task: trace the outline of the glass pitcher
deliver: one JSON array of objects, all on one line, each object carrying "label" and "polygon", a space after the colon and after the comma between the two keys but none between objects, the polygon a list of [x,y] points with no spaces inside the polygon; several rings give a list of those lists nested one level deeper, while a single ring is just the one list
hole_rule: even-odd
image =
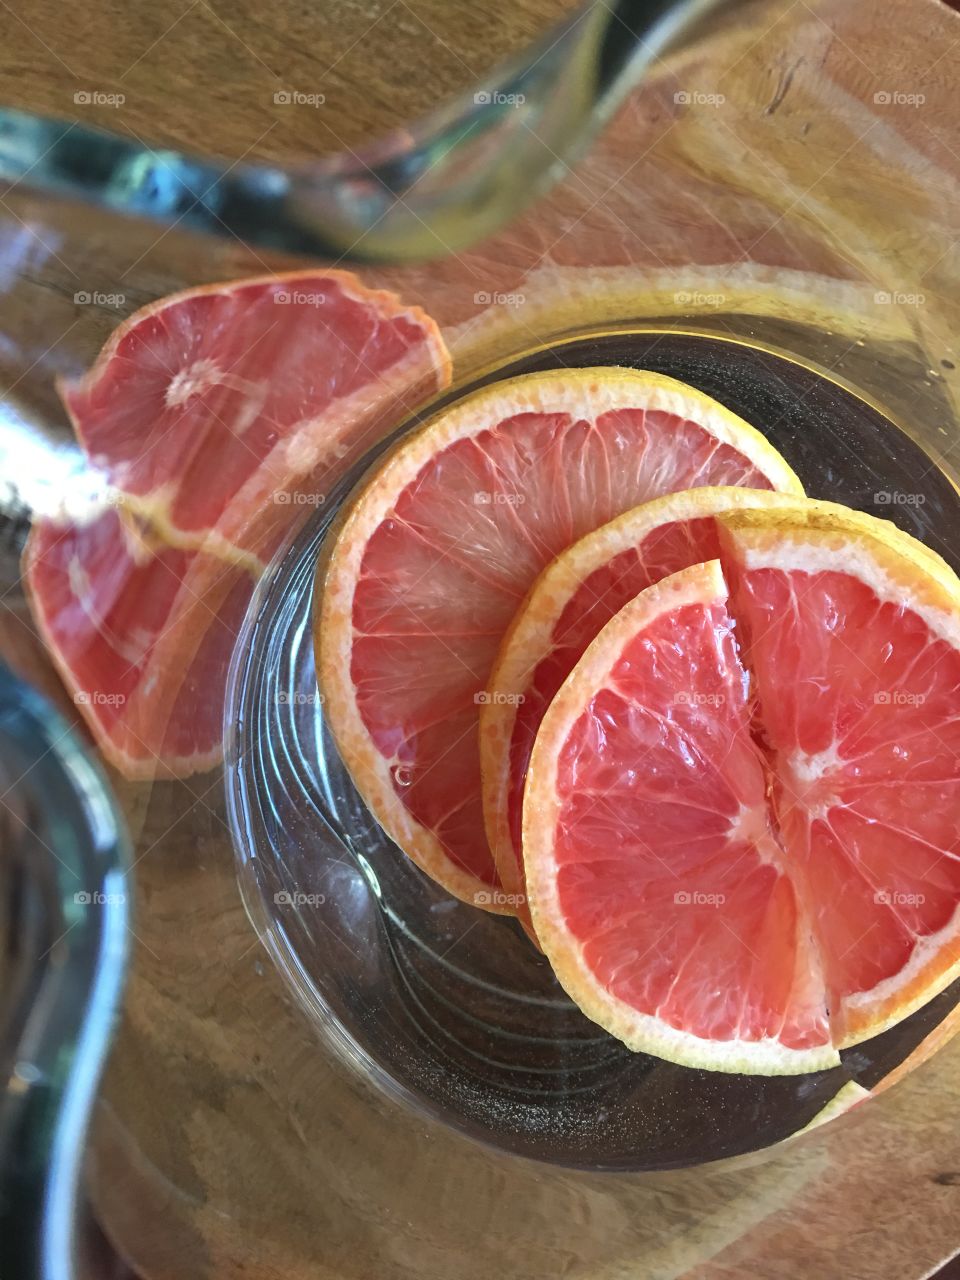
[{"label": "glass pitcher", "polygon": [[[116,1250],[145,1276],[227,1275],[487,1277],[698,1275],[863,1273],[861,1202],[924,1213],[924,1239],[883,1239],[866,1275],[924,1274],[953,1248],[950,1221],[925,1199],[957,1163],[945,1100],[955,1083],[955,1045],[899,1089],[822,1128],[818,1123],[901,1078],[953,1030],[954,988],[832,1072],[761,1080],[688,1070],[622,1051],[577,1013],[515,924],[452,901],[390,847],[351,785],[324,726],[309,631],[314,566],[345,498],[376,454],[441,405],[514,373],[567,366],[628,365],[673,375],[714,396],[769,434],[813,492],[895,520],[957,565],[957,130],[951,115],[960,19],[934,0],[870,4],[588,5],[496,72],[497,36],[470,32],[485,54],[438,76],[446,106],[373,147],[361,146],[364,94],[354,92],[351,127],[334,66],[287,76],[277,55],[297,36],[239,25],[224,35],[256,89],[233,103],[250,135],[244,151],[189,60],[197,22],[228,25],[201,0],[170,39],[158,28],[156,58],[187,58],[177,106],[149,61],[90,80],[66,65],[63,101],[12,90],[0,118],[2,330],[5,588],[3,664],[48,700],[97,762],[79,790],[109,822],[108,869],[85,870],[81,920],[108,924],[114,972],[130,950],[125,1003],[89,1134],[85,1191]],[[121,323],[170,293],[277,273],[276,301],[295,310],[345,268],[435,320],[449,360],[379,384],[364,431],[334,458],[314,458],[252,527],[239,561],[211,533],[172,548],[159,515],[124,507],[123,491],[71,424],[69,391]],[[108,614],[39,611],[26,564],[37,528],[96,530],[96,573],[110,584]],[[83,629],[115,646],[167,609],[135,667],[149,687],[80,681],[63,646]],[[376,66],[420,67],[416,34],[391,25],[384,10]],[[113,810],[129,834],[136,891],[129,920],[121,910],[124,841]],[[71,551],[58,567],[76,598],[79,560]],[[410,97],[388,114],[410,116],[427,101]],[[31,21],[39,48],[54,37]]]}]

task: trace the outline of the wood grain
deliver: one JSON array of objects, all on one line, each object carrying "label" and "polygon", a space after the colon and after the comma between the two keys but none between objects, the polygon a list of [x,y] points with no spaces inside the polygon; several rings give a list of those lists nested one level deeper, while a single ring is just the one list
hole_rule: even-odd
[{"label": "wood grain", "polygon": [[[488,0],[483,6],[440,0],[325,0],[313,4],[285,2],[266,6],[254,0],[158,0],[154,3],[113,0],[80,6],[68,24],[56,0],[34,0],[5,7],[0,62],[5,104],[123,132],[148,140],[152,146],[174,146],[233,159],[246,152],[250,158],[305,163],[312,157],[362,145],[421,116],[477,82],[505,58],[548,31],[552,24],[577,7],[573,0]],[[277,104],[273,95],[284,90],[325,97],[322,105]],[[125,97],[121,106],[75,103],[78,90]]]}]

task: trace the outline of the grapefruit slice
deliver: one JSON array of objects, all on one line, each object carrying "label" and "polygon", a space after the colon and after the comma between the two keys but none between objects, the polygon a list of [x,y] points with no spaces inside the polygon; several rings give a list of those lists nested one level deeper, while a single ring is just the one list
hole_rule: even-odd
[{"label": "grapefruit slice", "polygon": [[201,552],[152,544],[111,509],[89,523],[35,522],[24,555],[24,578],[35,621],[63,680],[105,757],[129,779],[181,777],[213,767],[220,758],[228,661],[256,582],[246,569]]},{"label": "grapefruit slice", "polygon": [[737,653],[726,585],[717,560],[680,571],[640,593],[603,629],[562,687],[543,719],[533,751],[524,799],[523,848],[528,893],[536,934],[562,985],[587,1014],[631,1047],[689,1066],[762,1074],[818,1071],[840,1061],[829,1035],[823,980],[806,931],[796,887],[787,873],[767,812],[765,762],[751,734],[747,681]]},{"label": "grapefruit slice", "polygon": [[755,679],[763,748],[771,763],[773,816],[805,899],[824,974],[834,1039],[840,1046],[852,1045],[889,1027],[928,1001],[960,971],[960,582],[938,557],[902,534],[892,538],[886,523],[813,503],[793,510],[741,512],[723,518],[722,537],[735,591],[743,652]]},{"label": "grapefruit slice", "polygon": [[466,397],[402,442],[365,483],[344,516],[318,578],[316,625],[319,673],[329,723],[354,782],[384,829],[420,866],[460,899],[513,915],[518,904],[502,891],[483,825],[478,734],[479,707],[495,693],[488,681],[501,639],[532,583],[547,563],[578,538],[642,501],[698,485],[737,485],[802,492],[794,473],[758,432],[705,395],[668,378],[635,370],[605,368],[543,372],[501,382]]},{"label": "grapefruit slice", "polygon": [[183,776],[212,766],[220,759],[226,675],[230,655],[257,576],[292,523],[318,501],[359,451],[396,423],[410,405],[449,382],[450,362],[435,324],[418,307],[405,307],[392,294],[368,290],[346,272],[294,273],[195,289],[153,303],[119,326],[87,376],[59,388],[80,442],[118,501],[78,522],[38,519],[25,554],[24,571],[31,608],[62,677],[106,757],[129,777]]},{"label": "grapefruit slice", "polygon": [[694,489],[671,494],[634,509],[589,534],[560,554],[539,576],[504,637],[490,678],[491,698],[480,708],[480,740],[484,821],[503,891],[519,900],[518,915],[528,924],[521,850],[521,827],[524,782],[536,734],[548,705],[597,633],[625,604],[650,585],[679,570],[719,556],[719,533],[715,515],[742,507],[790,503],[792,498],[775,492],[731,487]]},{"label": "grapefruit slice", "polygon": [[631,1046],[689,1066],[777,1075],[821,1069],[838,1061],[838,1050],[877,1035],[930,1000],[960,973],[960,774],[960,583],[939,558],[883,522],[813,501],[719,515],[721,552],[732,594],[717,560],[685,569],[642,591],[604,627],[563,685],[541,721],[531,759],[524,796],[522,846],[533,927],[561,982],[586,1014]]},{"label": "grapefruit slice", "polygon": [[195,288],[163,299],[138,311],[113,333],[91,370],[79,380],[61,382],[60,391],[77,435],[94,465],[171,544],[236,558],[253,568],[272,553],[277,539],[287,526],[299,486],[315,495],[417,402],[449,383],[450,359],[435,323],[418,307],[405,306],[391,293],[366,289],[350,272],[325,270],[269,276]]}]

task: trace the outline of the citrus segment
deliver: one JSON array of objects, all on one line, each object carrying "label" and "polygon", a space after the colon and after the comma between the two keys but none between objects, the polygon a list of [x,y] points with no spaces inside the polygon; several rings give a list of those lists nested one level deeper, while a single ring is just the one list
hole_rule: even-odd
[{"label": "citrus segment", "polygon": [[201,552],[152,545],[135,535],[114,509],[87,523],[35,522],[24,555],[24,576],[34,617],[67,688],[107,759],[129,778],[181,776],[209,768],[219,759],[228,661],[255,584],[248,571]]},{"label": "citrus segment", "polygon": [[480,710],[484,816],[488,838],[505,892],[521,899],[518,915],[528,915],[522,901],[524,892],[520,834],[524,781],[538,727],[553,697],[601,628],[631,599],[648,586],[681,569],[717,557],[720,539],[714,515],[746,506],[773,506],[791,499],[775,492],[730,487],[695,489],[672,494],[632,510],[592,532],[563,552],[541,573],[503,639],[489,683],[494,694]]},{"label": "citrus segment", "polygon": [[838,1061],[830,1039],[816,958],[809,949],[798,902],[767,814],[765,762],[751,735],[750,708],[719,563],[715,561],[681,571],[644,591],[607,625],[568,678],[543,719],[533,752],[524,803],[523,848],[534,927],[560,981],[584,1011],[631,1047],[688,1065],[774,1074],[818,1070]]},{"label": "citrus segment", "polygon": [[406,307],[391,293],[366,289],[351,273],[328,270],[275,275],[192,289],[160,300],[138,311],[116,330],[84,378],[61,383],[61,394],[79,438],[94,465],[177,545],[268,557],[281,530],[289,525],[293,495],[300,485],[320,490],[354,457],[421,400],[449,382],[450,362],[435,323],[418,307]]},{"label": "citrus segment", "polygon": [[494,385],[463,399],[400,444],[365,484],[341,522],[334,545],[318,574],[318,666],[329,724],[358,788],[387,833],[431,875],[467,901],[512,913],[518,905],[502,892],[483,826],[478,735],[478,708],[498,694],[488,681],[501,639],[529,587],[546,564],[579,537],[629,508],[671,490],[718,484],[800,490],[795,476],[762,436],[708,397],[658,374],[607,368],[533,374]]},{"label": "citrus segment", "polygon": [[843,1046],[877,1034],[931,998],[960,972],[960,773],[960,584],[943,564],[920,551],[911,557],[904,534],[892,537],[885,523],[861,516],[843,522],[812,503],[812,509],[724,516],[724,553],[736,583],[736,607],[746,659],[754,674],[763,742],[771,760],[775,817],[798,884],[810,907],[810,921],[822,959],[835,1038]]}]

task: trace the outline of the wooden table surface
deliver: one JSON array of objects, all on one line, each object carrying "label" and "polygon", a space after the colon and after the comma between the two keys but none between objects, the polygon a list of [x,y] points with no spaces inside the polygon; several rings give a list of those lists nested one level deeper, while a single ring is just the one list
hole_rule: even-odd
[{"label": "wooden table surface", "polygon": [[[30,4],[4,5],[0,71],[5,104],[127,131],[158,145],[180,146],[234,159],[249,149],[251,157],[301,162],[313,155],[356,147],[419,117],[475,83],[494,66],[549,30],[552,24],[578,7],[573,0],[487,0],[480,6],[465,0],[324,0],[311,4],[283,0],[265,7],[256,0],[110,0],[78,6],[68,23],[57,0],[30,0]],[[278,110],[274,95],[285,90],[324,95],[323,106]],[[94,99],[78,113],[74,99],[77,91],[124,97],[121,108]]]},{"label": "wooden table surface", "polygon": [[[219,777],[147,787],[115,781],[138,850],[134,954],[124,1013],[91,1138],[89,1189],[108,1236],[147,1280],[495,1280],[658,1280],[690,1275],[699,1280],[919,1280],[958,1246],[960,1041],[857,1114],[751,1164],[610,1181],[551,1169],[526,1169],[520,1195],[515,1172],[485,1150],[399,1110],[327,1057],[253,934],[239,899]],[[722,71],[729,101],[757,102],[722,134],[675,107],[672,90],[655,85],[622,112],[608,144],[535,213],[485,247],[437,266],[368,273],[436,313],[455,354],[467,363],[570,323],[672,314],[678,289],[709,280],[723,261],[733,332],[784,332],[784,280],[797,288],[791,315],[806,311],[813,332],[843,336],[849,377],[865,341],[922,339],[945,360],[955,352],[960,135],[943,127],[960,73],[960,22],[933,0],[840,0],[824,9],[789,5],[791,28],[728,33],[720,69],[693,56],[683,81],[707,92]],[[364,143],[460,90],[571,7],[562,0],[340,0],[264,7],[249,0],[62,5],[35,0],[5,11],[0,66],[7,103],[73,117],[76,91],[125,94],[123,108],[95,107],[83,119],[210,153],[289,159]],[[59,422],[51,375],[87,363],[118,317],[110,311],[86,314],[74,329],[73,290],[123,280],[126,311],[181,285],[292,264],[239,247],[105,221],[87,210],[55,210],[23,189],[2,200],[13,230],[42,225],[49,253],[22,250],[4,324],[38,365],[17,391],[35,411]],[[884,86],[892,71],[903,88],[920,83],[940,114],[853,131],[854,103]],[[867,280],[902,288],[919,277],[940,308],[907,318],[863,306]],[[532,302],[524,313],[487,317],[463,296],[465,280],[478,289],[525,281]],[[933,434],[955,388],[897,391]],[[283,87],[325,94],[323,110],[278,111],[272,95]],[[70,709],[54,678],[25,650],[20,665]],[[887,195],[865,210],[860,195],[870,181]],[[51,325],[70,335],[50,349]],[[804,293],[801,271],[818,273]]]}]

